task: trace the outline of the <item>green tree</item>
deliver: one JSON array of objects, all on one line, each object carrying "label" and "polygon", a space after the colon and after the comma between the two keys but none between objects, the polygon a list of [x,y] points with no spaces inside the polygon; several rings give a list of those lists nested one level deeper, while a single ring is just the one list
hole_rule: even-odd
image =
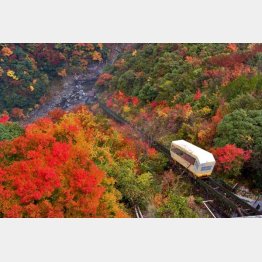
[{"label": "green tree", "polygon": [[138,94],[138,97],[142,100],[146,102],[148,101],[152,101],[156,98],[157,94],[156,88],[149,83],[146,83],[141,89]]},{"label": "green tree", "polygon": [[24,133],[24,129],[16,123],[8,123],[6,124],[0,124],[0,141],[5,140],[11,140],[23,134]]},{"label": "green tree", "polygon": [[231,82],[229,85],[222,89],[222,95],[229,101],[233,99],[237,96],[239,95],[248,93],[253,91],[254,92],[255,92],[262,89],[262,77],[261,75],[257,75],[250,78],[246,76],[243,75]]},{"label": "green tree", "polygon": [[125,90],[128,93],[126,94],[131,94],[132,92],[133,85],[135,80],[135,75],[133,70],[129,70],[124,73],[124,74],[119,77],[118,82],[118,88],[121,89]]},{"label": "green tree", "polygon": [[262,110],[247,110],[239,109],[241,110],[236,110],[232,113],[224,117],[224,118],[218,126],[217,131],[217,136],[215,139],[215,145],[219,147],[228,144],[233,144],[244,149],[251,149],[253,153],[250,161],[245,167],[246,175],[252,178],[253,184],[257,187],[262,188],[262,123]]},{"label": "green tree", "polygon": [[257,140],[262,137],[262,110],[247,110],[239,109],[230,114],[226,115],[218,126],[217,131],[217,136],[215,139],[215,146],[219,147],[224,146],[227,144],[234,144],[239,147],[246,149],[253,149],[256,144]]},{"label": "green tree", "polygon": [[193,218],[197,217],[197,215],[188,205],[188,199],[189,198],[178,195],[173,192],[171,192],[168,197],[168,201],[167,201],[157,209],[156,215],[157,217],[166,218]]},{"label": "green tree", "polygon": [[153,192],[153,177],[150,172],[144,173],[140,175],[136,175],[134,171],[135,163],[131,160],[122,160],[118,163],[116,163],[112,166],[107,168],[108,174],[116,179],[116,187],[121,193],[123,197],[123,201],[127,202],[132,206],[135,204],[140,206],[141,208],[145,208],[149,202],[152,196]]},{"label": "green tree", "polygon": [[250,110],[257,110],[262,109],[262,104],[260,100],[260,99],[257,98],[250,94],[241,94],[243,95],[239,95],[230,102],[228,106],[229,111],[232,112],[235,110],[239,109]]}]

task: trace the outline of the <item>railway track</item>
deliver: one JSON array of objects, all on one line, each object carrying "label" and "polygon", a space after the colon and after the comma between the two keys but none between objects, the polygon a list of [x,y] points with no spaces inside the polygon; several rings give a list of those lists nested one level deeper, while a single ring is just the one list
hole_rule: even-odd
[{"label": "railway track", "polygon": [[139,207],[140,206],[134,206],[135,213],[137,218],[144,218],[142,213]]},{"label": "railway track", "polygon": [[[235,195],[226,184],[222,184],[210,177],[202,179],[194,179],[195,182],[206,191],[207,194],[215,200],[209,200],[209,204],[213,206],[218,212],[220,217],[238,217],[253,216],[262,215],[262,213]],[[151,137],[143,133],[140,129],[133,125],[128,121],[118,114],[110,109],[103,103],[97,99],[97,101],[100,107],[109,117],[113,119],[117,122],[121,124],[125,124],[130,126],[138,132],[144,140],[157,150],[162,153],[168,158],[170,163],[170,167],[174,170],[175,168],[174,164],[174,160],[171,158],[169,149],[163,145],[156,141]],[[139,215],[138,209],[135,206],[135,212]]]},{"label": "railway track", "polygon": [[212,193],[218,200],[222,200],[222,204],[226,204],[227,207],[229,207],[229,210],[233,217],[237,217],[252,216],[261,215],[261,212],[260,212],[238,197],[233,193],[222,185],[218,183],[214,178],[208,177],[209,178],[197,180],[198,183]]}]

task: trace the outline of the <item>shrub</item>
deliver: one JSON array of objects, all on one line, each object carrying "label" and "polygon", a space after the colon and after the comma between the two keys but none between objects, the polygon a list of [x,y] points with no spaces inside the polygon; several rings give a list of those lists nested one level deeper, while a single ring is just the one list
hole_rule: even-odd
[{"label": "shrub", "polygon": [[250,159],[251,155],[251,150],[244,150],[241,148],[236,147],[234,144],[227,144],[226,146],[218,148],[211,149],[212,154],[213,153],[216,160],[216,168],[217,172],[221,172],[224,174],[229,177],[237,177],[241,174],[241,170],[243,166],[244,162],[248,161]]}]

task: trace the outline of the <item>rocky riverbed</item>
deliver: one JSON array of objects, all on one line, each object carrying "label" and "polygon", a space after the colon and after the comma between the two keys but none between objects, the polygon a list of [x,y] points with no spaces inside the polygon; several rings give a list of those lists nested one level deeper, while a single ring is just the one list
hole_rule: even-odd
[{"label": "rocky riverbed", "polygon": [[92,102],[94,98],[96,93],[95,82],[97,78],[102,71],[105,64],[102,63],[98,64],[90,65],[86,73],[78,75],[74,75],[68,76],[59,82],[54,83],[50,88],[50,92],[47,96],[48,98],[46,102],[38,108],[34,110],[27,114],[26,118],[20,121],[20,124],[24,126],[28,124],[33,122],[39,118],[46,116],[48,112],[55,108],[59,107],[65,110],[69,110],[75,106],[80,104]]},{"label": "rocky riverbed", "polygon": [[87,72],[80,74],[76,75],[70,75],[59,81],[58,80],[52,84],[51,83],[49,94],[47,94],[47,101],[42,105],[27,114],[26,118],[20,121],[20,124],[23,126],[33,122],[39,118],[46,116],[48,112],[57,107],[60,107],[66,111],[77,105],[84,103],[90,103],[94,99],[96,91],[95,84],[98,77],[103,71],[104,67],[108,64],[112,64],[116,60],[118,56],[129,44],[123,44],[112,44],[111,50],[108,56],[108,60],[102,63],[96,63],[88,65]]},{"label": "rocky riverbed", "polygon": [[48,112],[57,107],[60,107],[66,111],[77,105],[84,103],[90,103],[94,99],[96,91],[95,84],[98,77],[102,72],[104,68],[107,64],[112,64],[116,60],[118,56],[125,48],[127,44],[119,44],[115,44],[110,53],[108,57],[108,60],[102,63],[96,63],[88,65],[87,72],[77,75],[70,75],[66,77],[60,81],[56,81],[50,88],[49,94],[47,94],[47,101],[42,105],[27,114],[26,118],[20,121],[20,124],[23,126],[33,122],[39,118],[46,116]]}]

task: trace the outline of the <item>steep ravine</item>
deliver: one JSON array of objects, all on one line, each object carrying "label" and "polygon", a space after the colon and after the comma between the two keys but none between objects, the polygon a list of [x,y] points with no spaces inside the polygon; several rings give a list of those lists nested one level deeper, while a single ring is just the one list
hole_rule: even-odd
[{"label": "steep ravine", "polygon": [[47,96],[47,101],[36,109],[27,114],[26,118],[18,122],[23,126],[33,122],[39,118],[46,116],[48,112],[57,107],[61,107],[65,110],[68,110],[77,105],[85,103],[89,96],[93,96],[94,92],[94,85],[99,75],[102,73],[105,66],[112,63],[116,60],[118,55],[122,52],[126,44],[116,44],[112,46],[107,60],[101,63],[94,63],[88,66],[87,70],[81,74],[77,75],[69,75],[63,79],[54,81],[49,88],[49,93],[45,96]]}]

